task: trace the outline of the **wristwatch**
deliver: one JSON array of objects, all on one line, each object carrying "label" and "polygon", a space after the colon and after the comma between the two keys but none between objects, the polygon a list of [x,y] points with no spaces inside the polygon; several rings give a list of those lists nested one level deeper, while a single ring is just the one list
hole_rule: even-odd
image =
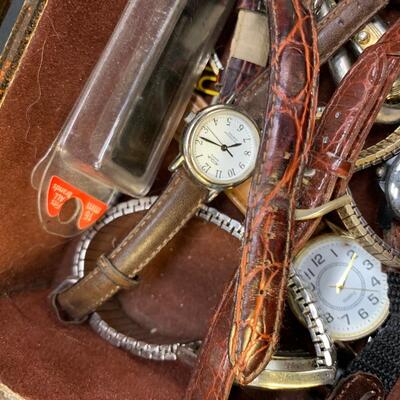
[{"label": "wristwatch", "polygon": [[[382,325],[388,316],[389,304],[387,293],[388,288],[386,273],[381,270],[381,263],[364,249],[358,242],[343,234],[326,233],[313,238],[306,245],[296,256],[292,266],[303,283],[311,292],[314,297],[322,315],[326,322],[326,326],[332,340],[341,342],[357,340],[370,335]],[[298,319],[304,323],[304,318],[297,308],[295,302],[289,301],[290,306]]]},{"label": "wristwatch", "polygon": [[55,296],[54,302],[59,309],[60,320],[79,322],[122,288],[128,289],[137,284],[140,272],[147,264],[196,212],[203,203],[212,200],[220,191],[234,186],[246,180],[252,174],[255,164],[260,140],[258,127],[247,114],[230,105],[216,105],[205,108],[195,115],[190,114],[186,120],[188,124],[182,139],[181,152],[171,166],[172,178],[167,188],[143,219],[109,254],[99,257],[96,268],[71,287],[67,287]]},{"label": "wristwatch", "polygon": [[[399,312],[400,286],[400,275],[396,272],[389,272],[388,276],[390,307],[390,316],[386,323],[378,332],[375,337],[371,339],[365,347],[354,359],[347,370],[345,375],[355,376],[361,372],[371,374],[377,381],[376,388],[382,386],[386,394],[390,392],[400,375],[400,316]],[[371,398],[376,399],[372,395]]]}]

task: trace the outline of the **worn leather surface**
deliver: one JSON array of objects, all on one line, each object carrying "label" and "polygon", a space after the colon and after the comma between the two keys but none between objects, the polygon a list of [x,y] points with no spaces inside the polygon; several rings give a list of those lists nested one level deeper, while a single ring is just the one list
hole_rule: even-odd
[{"label": "worn leather surface", "polygon": [[[318,26],[319,48],[321,56],[321,64],[325,62],[346,42],[348,38],[352,36],[369,20],[381,9],[387,5],[390,0],[341,0],[338,4],[327,16],[323,18]],[[339,26],[348,35],[347,38],[340,33],[337,28]]]},{"label": "worn leather surface", "polygon": [[[207,332],[208,324],[222,296],[226,282],[230,281],[240,259],[240,241],[219,227],[200,218],[192,218],[146,267],[140,275],[140,283],[131,290],[123,290],[116,296],[120,311],[110,311],[109,301],[105,307],[97,310],[104,319],[110,321],[110,325],[119,331],[138,337],[132,329],[133,325],[139,326],[144,333],[144,339],[156,343],[164,343],[168,341],[191,341],[204,338]],[[122,216],[98,231],[88,247],[85,268],[86,273],[94,269],[99,255],[110,252],[115,244],[121,241],[146,213],[141,212]],[[214,206],[232,217],[242,217],[229,201],[222,196]],[[126,313],[125,318],[116,318],[115,313],[121,314],[121,310]],[[69,255],[67,264],[71,263],[72,255]],[[63,277],[67,276],[69,271],[64,271]],[[158,333],[149,334],[150,330]],[[128,324],[129,317],[132,323]]]},{"label": "worn leather surface", "polygon": [[400,380],[398,380],[391,391],[388,395],[386,399],[389,400],[396,400],[400,398]]},{"label": "worn leather surface", "polygon": [[371,374],[363,373],[357,373],[347,377],[339,382],[327,400],[376,400],[383,400],[385,397],[385,393],[382,384],[377,377]]},{"label": "worn leather surface", "polygon": [[[203,347],[203,351],[198,368],[192,378],[191,385],[195,385],[199,388],[207,384],[210,388],[210,392],[213,392],[214,387],[218,387],[226,380],[230,370],[228,364],[224,363],[225,360],[210,358],[217,354],[216,350],[222,342],[221,338],[225,332],[223,328],[218,328],[218,326],[215,322],[209,333],[211,339],[207,341],[207,345]],[[362,112],[353,119],[353,115],[348,121],[358,122],[363,127],[366,120],[370,123],[373,121],[373,117],[368,111],[363,114],[364,110],[363,111],[364,104],[361,102],[366,100],[362,98],[359,104],[352,108],[349,102],[354,102],[354,104],[359,100],[358,95],[358,91],[362,89],[363,85],[360,86],[360,79],[355,79],[353,83],[348,83],[347,86],[339,89],[342,93],[339,98],[337,96],[330,104],[327,110],[329,113],[329,108],[339,106],[344,108],[339,110],[347,112],[354,111]],[[342,115],[338,115],[335,119],[335,113],[332,113],[329,118],[326,118],[324,125],[332,124],[332,127],[328,129],[320,128],[319,133],[320,145],[323,138],[326,134],[334,135],[339,126],[345,134],[342,133],[343,140],[345,140],[343,135],[347,134],[350,130],[350,126],[342,121],[343,122],[337,126],[335,120],[342,117]],[[365,95],[370,97],[370,104],[367,108],[378,108],[381,100],[377,100],[377,95],[374,98],[371,91],[366,90]],[[330,166],[325,172],[327,179],[333,179],[336,183],[338,172],[338,168],[333,169],[334,173],[332,174],[332,169]],[[365,70],[365,69],[361,68],[358,72],[362,82],[368,75]],[[353,157],[358,150],[358,146],[362,146],[362,137],[361,142],[351,148],[353,151],[350,157]],[[372,73],[376,72],[369,59],[364,65],[369,67]],[[323,193],[318,185],[316,180],[314,196],[319,193]],[[216,370],[215,365],[225,365],[226,369],[218,369],[218,374],[215,373]],[[376,60],[376,54],[369,57],[379,64],[379,60]],[[381,80],[382,76],[378,77],[375,77],[375,80]],[[345,170],[344,172],[339,174],[347,177]],[[392,77],[384,76],[390,81]],[[335,161],[335,157],[331,157],[331,161]],[[362,114],[363,115],[362,120],[358,120]],[[345,165],[346,163],[340,163],[336,165]],[[367,134],[362,130],[364,137]],[[299,234],[297,238],[301,238],[301,234]],[[327,142],[337,144],[335,141],[331,142]],[[221,329],[218,336],[218,329]],[[227,347],[227,342],[223,345]],[[333,186],[330,191],[333,192]],[[351,165],[347,167],[351,169]],[[302,231],[304,234],[304,226]],[[222,315],[220,319],[224,319]],[[215,343],[211,343],[214,339]],[[347,110],[348,107],[352,110]],[[207,362],[208,364],[208,371],[207,368]],[[322,151],[320,154],[324,154]],[[233,294],[231,291],[231,297]],[[324,158],[329,161],[329,159]]]},{"label": "worn leather surface", "polygon": [[[0,107],[0,212],[3,217],[0,229],[0,288],[22,285],[27,286],[50,280],[63,248],[63,240],[48,234],[43,230],[37,216],[37,194],[31,186],[30,179],[31,170],[50,145],[61,128],[103,48],[106,43],[127,0],[116,0],[111,8],[108,1],[99,0],[77,1],[48,0],[42,15],[27,46],[11,85],[7,88],[3,102]],[[0,85],[8,77],[0,73]]]},{"label": "worn leather surface", "polygon": [[231,365],[228,354],[228,346],[226,334],[230,330],[232,316],[234,287],[236,279],[232,279],[225,291],[219,306],[211,320],[206,338],[202,345],[202,350],[199,358],[197,362],[197,366],[192,376],[187,390],[185,394],[184,400],[223,399],[228,398],[234,378],[234,372]]},{"label": "worn leather surface", "polygon": [[313,14],[302,2],[296,0],[283,2],[267,1],[269,13],[271,41],[270,68],[271,78],[268,93],[269,98],[266,113],[266,119],[257,162],[249,195],[249,206],[246,218],[246,229],[236,291],[235,305],[230,344],[230,357],[234,367],[236,377],[241,384],[253,380],[267,364],[276,348],[283,311],[287,282],[287,273],[291,257],[291,240],[293,232],[293,214],[306,156],[313,137],[317,78],[319,70],[316,29]]},{"label": "worn leather surface", "polygon": [[61,308],[74,320],[79,320],[94,310],[118,292],[122,287],[109,274],[104,272],[104,260],[109,261],[110,267],[129,278],[134,278],[176,234],[195,213],[201,204],[205,202],[208,195],[208,189],[204,186],[195,182],[188,174],[184,168],[180,168],[173,176],[167,188],[144,218],[127,235],[105,258],[98,260],[96,269],[92,271],[71,288],[58,295],[57,302]]},{"label": "worn leather surface", "polygon": [[[262,72],[265,68],[256,64],[233,57],[230,57],[223,73],[221,84],[221,88],[219,96],[219,101],[223,103],[227,101],[232,96],[238,93],[250,83],[254,78],[256,76]],[[261,7],[262,1],[258,0],[245,0],[239,2],[237,9],[240,13],[240,10],[248,10],[256,12],[262,12]]]},{"label": "worn leather surface", "polygon": [[[330,101],[323,115],[312,150],[312,154],[308,167],[312,172],[312,176],[304,181],[304,190],[299,202],[299,208],[312,208],[321,205],[330,200],[332,194],[336,197],[344,194],[354,168],[354,164],[363,146],[377,115],[392,84],[400,72],[399,57],[399,34],[400,22],[397,22],[381,39],[377,45],[369,48],[357,62],[346,76]],[[298,223],[296,230],[296,248],[300,249],[309,238],[319,221],[318,219]]]},{"label": "worn leather surface", "polygon": [[[324,64],[328,59],[330,54],[334,52],[344,43],[350,39],[354,32],[353,28],[363,26],[370,18],[370,13],[374,14],[384,7],[387,2],[386,0],[372,1],[366,2],[366,7],[358,7],[360,0],[355,1],[343,1],[317,25],[318,29],[318,46],[320,57],[320,65]],[[247,67],[245,63],[234,60],[231,65],[236,66],[234,73],[242,67],[246,73],[243,79],[239,79],[239,82],[246,83],[247,87],[243,84],[235,90],[235,85],[227,85],[232,89],[224,95],[228,98],[233,93],[241,93],[237,100],[237,105],[245,108],[261,127],[263,123],[263,111],[265,108],[267,99],[264,94],[268,89],[270,73],[268,68],[261,71]],[[244,211],[247,201],[250,184],[248,181],[231,190],[230,196],[235,203]],[[253,71],[253,80],[250,80],[249,72]],[[351,24],[351,30],[347,25]],[[341,23],[341,21],[346,21],[346,23]]]}]

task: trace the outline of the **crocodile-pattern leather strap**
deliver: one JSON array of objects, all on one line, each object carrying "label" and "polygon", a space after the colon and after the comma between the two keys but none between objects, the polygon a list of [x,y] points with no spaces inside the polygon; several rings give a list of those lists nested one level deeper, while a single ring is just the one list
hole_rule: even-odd
[{"label": "crocodile-pattern leather strap", "polygon": [[[391,54],[396,42],[398,43],[400,31],[400,22],[391,28],[377,45],[369,47],[363,54],[346,76],[334,94],[324,112],[313,147],[313,156],[308,164],[308,170],[298,208],[308,209],[317,207],[334,198],[342,196],[345,192],[357,159],[388,91],[400,71],[400,60],[398,56]],[[299,222],[296,231],[296,248],[300,249],[308,239],[318,224],[319,219],[309,221]],[[348,163],[348,170],[344,172],[343,179],[338,179],[339,173],[332,173],[331,163],[326,163],[326,154]]]},{"label": "crocodile-pattern leather strap", "polygon": [[288,268],[291,260],[291,243],[293,232],[294,211],[307,153],[312,142],[316,109],[316,96],[317,78],[319,70],[316,27],[312,10],[304,2],[297,0],[278,1],[271,0],[266,3],[269,15],[271,40],[270,67],[271,76],[265,126],[249,197],[249,207],[246,220],[246,229],[236,291],[236,295],[230,344],[230,356],[237,380],[243,384],[250,382],[264,369],[276,348],[286,292]]},{"label": "crocodile-pattern leather strap", "polygon": [[[204,350],[205,354],[202,358],[192,380],[192,386],[199,382],[204,386],[205,384],[209,389],[210,399],[219,399],[224,397],[217,397],[212,395],[217,389],[219,393],[225,393],[220,386],[223,385],[229,385],[230,381],[226,383],[228,379],[231,366],[222,358],[223,354],[220,351],[220,346],[226,346],[225,342],[222,341],[217,331],[219,325],[215,323],[209,333],[210,338],[207,346]],[[252,98],[257,98],[257,91],[260,91],[265,81],[263,78],[264,72],[256,80],[263,84],[249,88],[249,93],[246,95]],[[196,385],[199,392],[206,393],[205,389],[200,388],[200,385]],[[342,96],[346,98],[349,92],[342,90]],[[195,389],[190,385],[190,393],[196,393]],[[202,375],[204,379],[195,379],[199,373]],[[352,101],[357,103],[361,107],[354,96],[351,96]],[[324,138],[325,132],[321,130],[321,139]],[[218,314],[213,318],[218,321]],[[364,61],[364,64],[368,64],[370,61]],[[343,176],[349,176],[348,172]],[[337,177],[336,175],[334,180],[336,183]],[[359,74],[359,76],[363,76],[363,73]],[[371,71],[373,67],[370,64]],[[223,335],[224,331],[219,333]],[[333,113],[333,117],[335,117],[335,113]],[[350,151],[348,147],[346,151]],[[222,314],[220,318],[224,318]],[[201,397],[193,397],[193,399]],[[330,177],[327,172],[327,177]],[[245,98],[244,100],[249,100]]]},{"label": "crocodile-pattern leather strap", "polygon": [[[352,37],[354,27],[360,28],[377,12],[386,5],[387,0],[371,1],[366,2],[365,7],[357,7],[358,1],[342,1],[339,6],[335,7],[333,16],[331,13],[325,18],[317,24],[318,32],[318,45],[321,65],[328,60],[328,54],[339,49],[341,43],[348,41]],[[265,94],[268,89],[269,75],[269,68],[256,75],[258,77],[245,89],[239,94],[237,94],[237,104],[245,103],[245,107],[260,126],[263,122],[260,110],[266,108],[266,98]],[[231,190],[228,195],[232,200],[244,213],[247,208],[248,190],[250,186],[248,181]],[[392,136],[387,141],[377,144],[382,151],[381,147],[384,146],[388,151],[400,149],[400,140],[395,143],[396,137]],[[362,152],[362,157],[366,157],[362,163],[368,163],[372,160],[370,156]],[[332,47],[331,37],[335,37],[334,47]],[[350,22],[352,29],[344,29]],[[339,22],[343,20],[347,21],[345,25]],[[392,145],[387,147],[392,141]]]}]

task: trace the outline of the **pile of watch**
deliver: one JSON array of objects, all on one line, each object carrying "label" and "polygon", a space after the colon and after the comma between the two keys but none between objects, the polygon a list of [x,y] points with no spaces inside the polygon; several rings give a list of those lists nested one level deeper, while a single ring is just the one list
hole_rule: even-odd
[{"label": "pile of watch", "polygon": [[[287,285],[288,291],[286,313],[296,317],[295,326],[303,326],[309,335],[309,352],[286,351],[283,347],[274,352],[267,365],[247,386],[266,389],[294,389],[336,384],[341,377],[360,371],[375,374],[388,392],[400,374],[400,360],[386,368],[381,365],[388,355],[386,346],[400,348],[400,335],[394,337],[390,322],[398,316],[392,309],[398,298],[396,269],[400,268],[400,241],[396,241],[396,233],[400,228],[400,128],[391,128],[400,124],[399,81],[397,79],[377,117],[378,124],[386,124],[392,132],[368,143],[360,153],[354,169],[342,176],[335,170],[339,178],[356,171],[346,194],[339,202],[320,207],[312,218],[322,218],[314,234],[290,260]],[[246,227],[236,219],[205,205],[224,191],[242,211],[247,209],[247,195],[254,170],[261,160],[276,155],[258,153],[262,140],[257,112],[252,108],[243,111],[241,101],[245,98],[233,90],[224,103],[220,103],[219,85],[204,89],[205,76],[221,72],[214,65],[223,65],[214,54],[208,67],[197,87],[197,102],[204,106],[192,105],[193,110],[184,119],[185,127],[180,139],[180,151],[170,167],[173,177],[162,195],[121,202],[108,210],[102,219],[84,233],[77,245],[71,273],[53,293],[53,303],[61,320],[77,322],[88,318],[93,329],[106,340],[136,356],[157,361],[182,361],[192,365],[199,356],[205,337],[180,340],[158,336],[155,341],[153,333],[132,318],[121,305],[112,301],[113,296],[122,289],[131,289],[140,283],[140,274],[158,251],[194,216],[216,225],[240,241],[246,241]],[[329,59],[328,66],[335,84],[339,85],[351,68],[354,59],[380,40],[388,29],[382,19],[376,16],[352,37],[347,47],[342,47]],[[105,248],[99,246],[101,235],[108,235],[126,216],[145,211],[145,215],[129,233]],[[366,202],[361,200],[370,194],[358,186],[366,177],[367,170],[376,196],[384,202],[369,201],[369,207],[376,211],[377,220],[369,221],[362,209]],[[332,0],[317,1],[314,9],[316,20],[322,21],[338,5]],[[260,286],[256,297],[277,296],[277,292]],[[253,191],[249,207],[270,195]],[[253,358],[233,360],[234,351],[229,346],[231,364],[252,363]],[[228,346],[242,341],[234,337],[239,324],[234,325]],[[276,232],[268,231],[262,223],[258,229],[264,230],[268,241]],[[316,168],[306,168],[304,180],[316,173]],[[259,184],[263,177],[253,177],[253,186]],[[280,180],[272,173],[269,178],[272,183]],[[244,322],[257,325],[251,316]],[[249,327],[247,332],[249,339],[254,333]],[[255,79],[261,79],[263,73],[258,71]],[[111,311],[119,317],[107,318]],[[346,163],[338,157],[337,165]],[[294,155],[286,154],[282,157],[289,159]],[[266,12],[261,5],[257,12]],[[231,70],[225,65],[225,75]],[[239,299],[240,287],[234,300]]]}]

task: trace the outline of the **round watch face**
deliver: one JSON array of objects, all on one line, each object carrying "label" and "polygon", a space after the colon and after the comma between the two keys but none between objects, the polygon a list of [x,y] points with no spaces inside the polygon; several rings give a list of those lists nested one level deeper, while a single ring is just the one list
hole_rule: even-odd
[{"label": "round watch face", "polygon": [[259,144],[259,131],[254,122],[244,114],[228,105],[211,106],[201,111],[189,126],[185,136],[183,152],[188,166],[193,174],[204,184],[213,186],[228,187],[240,183],[249,177],[253,171],[255,166]]},{"label": "round watch face", "polygon": [[385,192],[387,200],[391,208],[396,215],[396,216],[400,218],[400,157],[397,157],[391,166],[388,172],[386,179],[386,185]]},{"label": "round watch face", "polygon": [[354,240],[341,236],[331,234],[321,236],[309,242],[294,260],[294,267],[304,283],[312,292],[320,310],[325,319],[328,332],[334,340],[354,340],[368,335],[378,328],[384,321],[388,314],[389,305],[387,279],[386,274],[381,271],[381,263],[371,255],[360,245]]}]

